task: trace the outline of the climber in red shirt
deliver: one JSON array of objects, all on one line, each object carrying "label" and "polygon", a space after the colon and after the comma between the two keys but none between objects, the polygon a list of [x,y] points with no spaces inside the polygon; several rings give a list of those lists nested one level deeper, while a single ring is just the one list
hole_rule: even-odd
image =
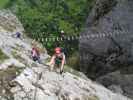
[{"label": "climber in red shirt", "polygon": [[64,72],[63,71],[64,66],[65,62],[65,57],[64,53],[63,53],[61,48],[60,47],[56,47],[54,51],[55,51],[55,54],[53,55],[49,64],[51,67],[51,69],[52,71],[55,66],[59,68],[60,69],[60,73]]}]

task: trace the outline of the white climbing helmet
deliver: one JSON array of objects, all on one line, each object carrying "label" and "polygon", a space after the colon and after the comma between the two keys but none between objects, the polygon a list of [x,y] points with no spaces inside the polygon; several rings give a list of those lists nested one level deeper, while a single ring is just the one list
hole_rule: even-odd
[{"label": "white climbing helmet", "polygon": [[61,29],[61,33],[64,33],[63,29],[62,31]]}]

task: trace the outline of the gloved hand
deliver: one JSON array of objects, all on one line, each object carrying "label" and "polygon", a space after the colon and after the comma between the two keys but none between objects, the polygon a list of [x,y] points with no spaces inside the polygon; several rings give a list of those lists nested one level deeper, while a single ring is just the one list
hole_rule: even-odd
[{"label": "gloved hand", "polygon": [[60,69],[60,74],[64,73],[63,72],[63,69]]}]

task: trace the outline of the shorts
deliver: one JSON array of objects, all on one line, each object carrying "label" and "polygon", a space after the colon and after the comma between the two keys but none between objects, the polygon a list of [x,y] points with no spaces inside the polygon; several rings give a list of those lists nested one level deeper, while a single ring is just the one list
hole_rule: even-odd
[{"label": "shorts", "polygon": [[34,61],[38,61],[39,59],[39,57],[35,56],[32,57]]}]

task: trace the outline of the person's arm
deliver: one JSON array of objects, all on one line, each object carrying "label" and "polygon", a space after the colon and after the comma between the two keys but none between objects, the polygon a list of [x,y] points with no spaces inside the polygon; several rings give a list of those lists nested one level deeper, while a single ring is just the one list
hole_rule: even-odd
[{"label": "person's arm", "polygon": [[65,61],[65,55],[63,53],[63,57],[61,65],[61,70],[62,72],[64,67]]},{"label": "person's arm", "polygon": [[51,59],[49,64],[51,65],[54,64],[55,60],[54,62],[55,58],[55,55],[53,55]]}]

